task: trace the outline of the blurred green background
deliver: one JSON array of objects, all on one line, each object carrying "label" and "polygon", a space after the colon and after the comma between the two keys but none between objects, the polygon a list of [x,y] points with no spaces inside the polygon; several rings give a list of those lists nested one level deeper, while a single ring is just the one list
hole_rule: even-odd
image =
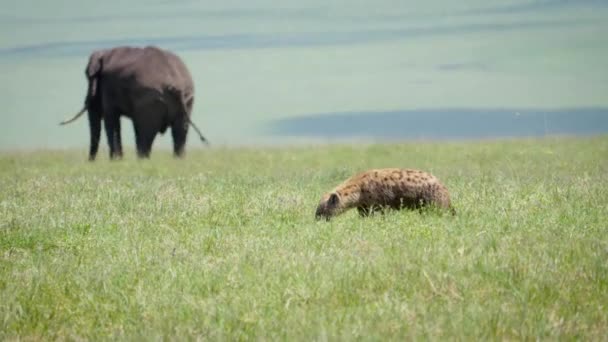
[{"label": "blurred green background", "polygon": [[[85,119],[64,128],[57,123],[82,108],[86,84],[83,71],[91,50],[116,45],[155,45],[173,50],[183,57],[193,75],[197,89],[193,118],[214,145],[257,145],[327,141],[333,137],[382,139],[382,122],[394,130],[388,138],[465,137],[471,131],[490,134],[470,134],[476,136],[608,132],[608,1],[579,0],[515,1],[353,1],[157,1],[1,1],[0,6],[0,101],[3,105],[0,149],[88,147],[88,126]],[[412,127],[430,111],[440,111],[444,115],[435,118],[448,128],[446,132],[423,131],[395,133],[394,124]],[[513,132],[494,133],[487,126],[531,115],[543,122],[544,129],[528,131],[530,120],[513,121]],[[358,125],[369,126],[364,122],[377,122],[373,132],[349,131],[352,115],[359,117]],[[131,123],[123,122],[123,142],[134,146]],[[569,113],[563,127],[552,131],[556,111]],[[477,115],[499,115],[501,119],[464,120],[469,110]],[[170,147],[170,134],[157,138],[156,146]],[[582,121],[582,127],[568,133],[569,123]],[[201,147],[191,134],[189,148]],[[401,118],[396,121],[382,117],[388,112]],[[469,130],[458,131],[458,123],[465,122]]]}]

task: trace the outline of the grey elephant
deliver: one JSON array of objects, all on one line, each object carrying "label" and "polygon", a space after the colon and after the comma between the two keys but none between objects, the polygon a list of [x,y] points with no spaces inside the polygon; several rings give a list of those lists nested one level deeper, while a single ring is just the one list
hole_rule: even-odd
[{"label": "grey elephant", "polygon": [[193,126],[203,142],[207,142],[199,130],[190,119],[194,98],[194,85],[188,69],[178,56],[168,51],[152,46],[142,48],[125,46],[95,51],[91,54],[85,72],[88,82],[88,90],[82,110],[70,119],[60,123],[64,125],[74,121],[87,111],[90,125],[90,143],[89,160],[94,160],[98,150],[102,118],[107,136],[111,159],[122,158],[120,116],[124,115],[132,120],[136,138],[137,154],[139,158],[148,158],[156,135],[159,131],[162,135],[170,126],[173,140],[175,156],[183,156],[189,124]]}]

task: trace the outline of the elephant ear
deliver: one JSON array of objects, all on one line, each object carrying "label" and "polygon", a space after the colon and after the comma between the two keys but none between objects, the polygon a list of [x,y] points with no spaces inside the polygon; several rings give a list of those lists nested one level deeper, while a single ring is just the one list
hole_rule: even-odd
[{"label": "elephant ear", "polygon": [[89,98],[95,97],[97,92],[97,74],[101,71],[102,67],[102,61],[103,51],[97,51],[92,53],[89,59],[89,62],[85,71],[85,74],[89,81],[89,95],[88,93]]}]

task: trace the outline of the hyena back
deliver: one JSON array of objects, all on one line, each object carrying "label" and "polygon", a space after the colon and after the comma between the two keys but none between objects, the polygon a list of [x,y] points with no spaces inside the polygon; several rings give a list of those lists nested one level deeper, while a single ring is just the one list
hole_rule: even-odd
[{"label": "hyena back", "polygon": [[361,216],[366,216],[376,211],[389,208],[398,210],[404,208],[415,209],[430,205],[449,210],[455,215],[455,211],[451,205],[449,193],[446,187],[432,174],[420,170],[408,169],[386,168],[388,169],[372,169],[351,177],[322,197],[316,211],[316,219],[324,218],[328,220],[332,217],[340,214],[352,208],[356,208]]}]

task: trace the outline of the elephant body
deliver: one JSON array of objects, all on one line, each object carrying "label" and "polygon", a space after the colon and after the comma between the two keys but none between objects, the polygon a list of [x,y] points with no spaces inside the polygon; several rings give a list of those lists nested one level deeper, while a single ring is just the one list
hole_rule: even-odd
[{"label": "elephant body", "polygon": [[[86,109],[89,119],[91,139],[90,144],[89,159],[94,160],[98,150],[102,120],[106,131],[110,152],[110,158],[122,158],[122,151],[120,119],[121,114],[132,119],[136,139],[137,153],[140,158],[148,158],[156,135],[171,129],[174,145],[174,155],[183,156],[188,129],[190,124],[198,131],[190,120],[194,99],[194,86],[191,75],[182,60],[176,55],[168,51],[149,46],[144,48],[134,47],[120,47],[95,51],[91,54],[85,72],[88,82],[88,90],[83,111],[67,123],[76,119]],[[201,139],[205,139],[199,132]]]}]

